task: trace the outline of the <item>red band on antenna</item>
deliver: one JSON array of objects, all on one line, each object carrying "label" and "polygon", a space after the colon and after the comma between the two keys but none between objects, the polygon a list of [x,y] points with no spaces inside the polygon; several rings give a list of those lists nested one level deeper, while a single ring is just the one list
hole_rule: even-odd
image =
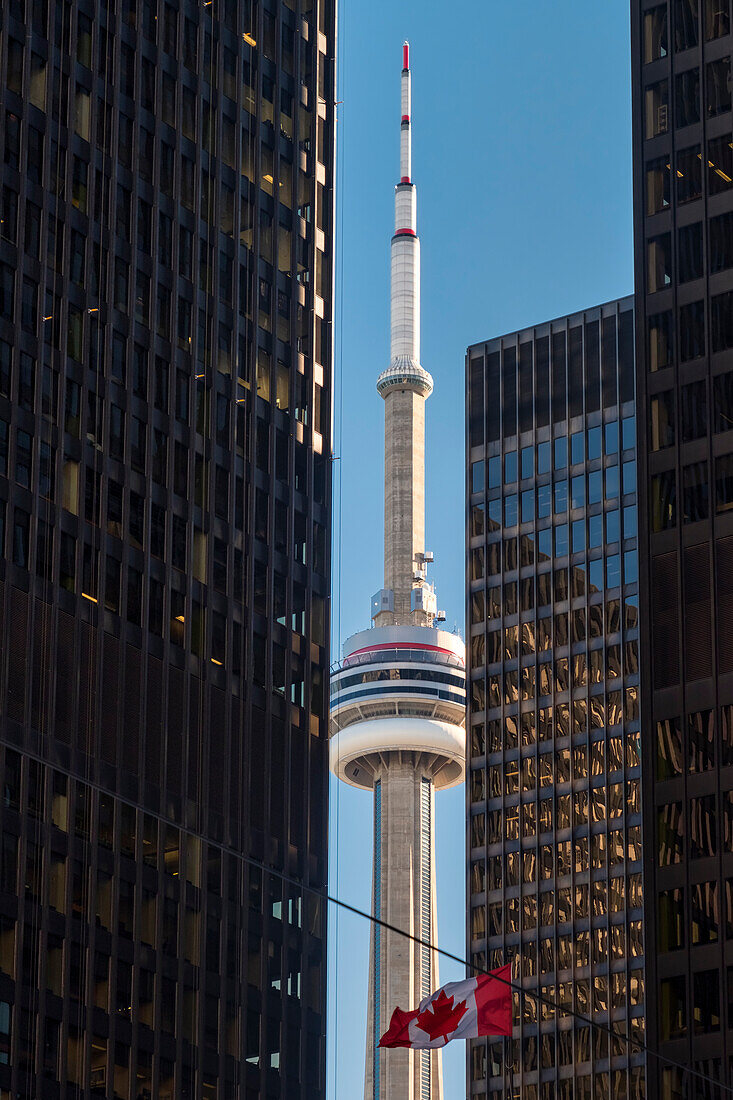
[{"label": "red band on antenna", "polygon": [[405,42],[403,45],[403,70],[409,70],[409,43]]}]

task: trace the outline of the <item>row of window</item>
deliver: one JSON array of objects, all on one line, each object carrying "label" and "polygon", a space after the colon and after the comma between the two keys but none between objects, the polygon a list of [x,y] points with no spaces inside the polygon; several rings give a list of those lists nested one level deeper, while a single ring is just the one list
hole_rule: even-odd
[{"label": "row of window", "polygon": [[[702,145],[696,144],[675,152],[673,173],[672,159],[669,154],[646,162],[646,214],[650,216],[669,208],[672,202],[673,189],[678,206],[699,199],[703,194],[703,180],[706,175],[708,195],[717,195],[733,187],[733,144],[728,137],[712,138],[707,143],[707,171],[703,171]],[[717,223],[710,233],[710,254],[721,254],[721,250],[727,250],[726,242],[727,226],[719,224],[719,218],[711,218],[710,223]],[[722,251],[722,260],[719,257],[718,264],[727,257],[727,251]]]},{"label": "row of window", "polygon": [[687,860],[704,859],[716,856],[720,849],[726,853],[733,850],[733,791],[723,791],[721,795],[722,805],[718,806],[718,797],[715,793],[689,797],[686,803],[676,801],[663,804],[657,810],[657,862],[660,867],[667,867]]},{"label": "row of window", "polygon": [[[625,863],[636,864],[639,872],[642,856],[641,825],[631,825],[624,828],[603,831],[544,844],[533,843],[525,850],[505,850],[503,854],[486,855],[485,880],[484,889],[491,892],[526,884],[534,884],[568,878],[573,874],[588,874],[591,869],[608,873],[609,868],[622,869]],[[576,905],[573,919],[584,919],[590,916],[589,885],[585,882],[583,905]],[[643,940],[640,920],[635,923],[638,930],[632,955],[643,955]],[[570,883],[556,885],[555,892],[558,899],[563,890],[570,892]],[[475,835],[477,841],[476,848],[482,848],[481,836],[482,830],[477,825]],[[513,848],[520,842],[516,839],[509,843]],[[479,862],[479,876],[483,866]]]},{"label": "row of window", "polygon": [[[471,639],[471,667],[474,672],[489,659],[489,663],[542,653],[554,652],[588,641],[592,652],[597,652],[604,635],[608,645],[622,629],[621,602],[611,598],[605,605],[599,603],[574,608],[569,612],[559,612],[555,616],[541,615],[537,619],[504,626],[503,631],[496,629],[474,635]],[[624,603],[623,628],[628,642],[638,624],[637,607],[634,597]],[[489,596],[494,601],[492,618],[501,615],[501,589],[492,588]],[[509,594],[516,612],[516,587]],[[537,580],[543,580],[550,575],[540,575]],[[523,596],[521,603],[529,602]],[[487,627],[495,625],[487,622]]]},{"label": "row of window", "polygon": [[[709,431],[717,433],[733,430],[733,371],[712,377],[712,408],[708,412],[707,381],[701,380],[683,385],[676,390],[666,390],[651,395],[649,399],[649,440],[651,452],[675,445],[678,439],[680,443],[687,443],[706,436]],[[677,411],[679,416],[679,431],[677,427]]]},{"label": "row of window", "polygon": [[570,437],[563,436],[531,446],[506,452],[503,457],[503,477],[502,472],[502,455],[496,455],[472,464],[472,493],[495,489],[519,480],[523,481],[571,466],[594,462],[602,457],[618,454],[620,442],[622,451],[627,451],[635,447],[635,416],[623,418],[620,425],[618,421],[608,421],[602,426],[596,426],[583,431],[571,433]]},{"label": "row of window", "polygon": [[[706,273],[703,255],[703,222],[696,222],[679,229],[677,235],[677,283],[681,284],[703,277]],[[709,240],[707,269],[711,275],[733,267],[733,211],[708,220]],[[653,293],[671,285],[673,278],[672,251],[672,237],[669,232],[647,239],[647,292]]]},{"label": "row of window", "polygon": [[[554,749],[550,746],[537,757],[531,752],[518,759],[508,760],[505,765],[490,765],[485,769],[476,769],[471,778],[471,801],[496,803],[506,796],[509,804],[513,795],[522,794],[522,837],[534,835],[538,815],[541,832],[566,829],[591,822],[596,825],[607,819],[640,812],[639,782],[636,778],[625,781],[611,782],[605,774],[589,771],[589,764],[595,767],[604,760],[604,753],[596,751],[596,747],[604,748],[603,741],[591,742],[591,753],[586,745],[576,745],[571,749]],[[503,831],[501,810],[491,810],[485,834],[493,844],[500,842]],[[576,789],[572,795],[558,793],[556,788],[570,782],[571,764],[573,781],[576,787],[590,777],[602,784],[589,790]],[[538,792],[549,796],[537,802],[526,800],[525,795]],[[634,761],[632,750],[627,753],[627,761]]]},{"label": "row of window", "polygon": [[[657,942],[660,952],[671,952],[684,949],[689,938],[689,947],[702,946],[718,942],[724,935],[727,940],[733,941],[733,879],[726,879],[722,885],[717,881],[706,881],[691,883],[687,891],[683,885],[660,891],[657,897]],[[721,885],[724,896],[724,912],[720,907]],[[688,919],[686,909],[686,897],[689,897],[690,910]]]},{"label": "row of window", "polygon": [[728,514],[733,508],[733,455],[725,455],[714,459],[714,482],[711,493],[710,479],[707,460],[684,466],[682,470],[682,490],[678,505],[678,482],[676,470],[668,470],[652,476],[650,502],[652,531],[658,532],[675,527],[679,521],[686,524],[708,519],[713,512],[718,515]]},{"label": "row of window", "polygon": [[[41,520],[36,521],[35,556],[31,550],[31,516],[17,506],[14,510],[9,558],[18,568],[29,570],[34,562],[37,575],[71,592],[75,592],[94,605],[102,603],[107,611],[125,617],[127,622],[167,639],[171,644],[189,649],[194,655],[209,659],[217,666],[230,666],[237,675],[244,672],[243,626],[235,620],[229,628],[228,614],[204,606],[201,601],[143,572],[130,563],[124,563],[109,553],[103,557],[104,573],[100,575],[101,553],[90,542],[82,541],[80,548],[76,536],[61,530],[58,539],[58,575],[56,571],[55,529]],[[286,578],[281,578],[282,583],[273,596],[277,601],[272,614],[298,634],[308,632],[316,645],[325,643],[325,599],[313,594],[310,616],[307,611],[305,585],[295,584],[292,590],[291,612],[286,621],[285,606],[287,591]],[[255,682],[284,694],[286,682],[286,655],[284,647],[274,643],[272,667],[267,670],[267,644],[259,637],[252,649],[252,669]],[[306,687],[302,661],[297,659],[289,677],[291,701],[298,706],[306,706]],[[223,586],[226,573],[226,546],[222,543],[215,569],[219,586]],[[0,550],[5,546],[5,502],[0,500]],[[312,709],[322,715],[324,704],[322,688],[312,698]],[[265,604],[256,599],[254,609],[266,613]],[[242,577],[234,575],[238,593]],[[243,563],[241,557],[234,561],[234,568]]]},{"label": "row of window", "polygon": [[[562,755],[562,774],[570,774],[570,760],[573,759],[573,777],[577,779],[620,771],[624,767],[635,768],[640,766],[639,732],[609,733],[605,739],[595,731],[611,729],[623,722],[622,695],[621,691],[609,691],[605,700],[603,695],[592,695],[589,701],[583,698],[575,699],[571,709],[568,702],[524,712],[518,717],[509,713],[505,718],[477,723],[471,727],[471,760],[504,752],[513,755],[520,746],[524,748],[572,737],[591,735],[590,747],[575,745],[573,758]],[[500,790],[504,766],[511,773],[513,769],[509,763],[501,762],[490,784],[490,790]],[[557,748],[558,755],[567,750]],[[528,776],[533,773],[528,765]],[[479,767],[476,774],[482,774]]]},{"label": "row of window", "polygon": [[[600,470],[578,475],[570,480],[560,480],[523,491],[519,496],[512,494],[489,500],[486,507],[489,532],[548,518],[555,515],[616,500],[619,495],[619,466],[608,466],[604,472]],[[627,497],[636,492],[636,463],[632,460],[623,464],[622,496]],[[599,512],[587,518],[590,548],[602,545],[598,538],[604,526],[604,513]],[[608,534],[605,542],[617,542],[620,536],[620,510],[612,508],[605,513]],[[535,536],[539,562],[546,561],[551,553],[548,530],[540,528]],[[624,538],[634,537],[636,533],[635,505],[626,505],[623,510],[629,526],[624,528]],[[572,524],[579,534],[587,521],[580,518]],[[580,536],[572,542],[579,541],[578,551],[585,548],[584,537]],[[559,554],[568,551],[555,550]]]},{"label": "row of window", "polygon": [[[672,85],[674,90],[674,125],[677,129],[699,123],[703,116],[701,69],[695,68],[676,74]],[[705,94],[704,117],[710,119],[731,110],[731,57],[725,57],[706,63],[704,73],[704,86]],[[671,119],[670,80],[666,78],[645,88],[645,137],[650,139],[669,132]]]},{"label": "row of window", "polygon": [[[606,1100],[612,1096],[621,1100],[645,1100],[646,1095],[643,1066],[599,1072],[592,1077],[588,1074],[581,1074],[574,1068],[577,1064],[590,1061],[590,1027],[585,1027],[567,1031],[525,1038],[513,1040],[513,1072],[518,1075],[525,1065],[527,1073],[537,1070],[538,1061],[543,1068],[566,1067],[565,1075],[556,1080],[553,1072],[552,1079],[542,1083],[529,1082],[523,1076],[522,1087],[525,1100]],[[473,1043],[471,1064],[472,1096],[485,1095],[486,1085],[489,1090],[488,1095],[498,1100],[504,1096],[511,1100],[511,1090],[504,1091],[508,1068],[504,1065],[502,1046],[490,1045],[489,1055],[486,1044]],[[627,1056],[629,1043],[619,1042],[617,1056]],[[607,1035],[600,1028],[593,1033],[597,1036]],[[577,1055],[573,1051],[573,1038],[575,1034]],[[554,985],[546,988],[549,993],[554,994]]]},{"label": "row of window", "polygon": [[618,404],[634,401],[634,362],[633,311],[626,309],[616,314],[593,320],[569,319],[570,328],[508,345],[499,350],[476,347],[469,349],[469,405],[468,434],[471,447],[524,433],[603,410],[612,415]]},{"label": "row of window", "polygon": [[[587,919],[583,915],[586,895],[575,895],[565,886],[557,891],[534,893],[523,893],[521,898],[512,897],[503,902],[491,902],[485,907],[486,933],[490,937],[523,933]],[[626,930],[624,924],[613,924],[611,928],[600,926],[591,930],[579,930],[576,937],[558,934],[557,940],[542,939],[541,944],[541,973],[553,972],[556,961],[558,970],[586,967],[616,960],[624,957],[623,942]],[[642,901],[640,875],[632,874],[627,879],[619,874],[606,879],[596,879],[591,883],[590,911],[592,919],[622,913],[627,909],[640,909]],[[476,907],[477,921],[481,921],[482,907]],[[623,989],[618,989],[619,996],[623,1007]],[[591,934],[593,938],[593,949],[591,954]]]},{"label": "row of window", "polygon": [[670,20],[667,3],[659,3],[643,12],[643,61],[648,63],[667,56],[671,45],[676,52],[682,52],[698,45],[702,41],[708,42],[730,34],[731,24],[729,0],[671,0],[673,6],[670,32]]},{"label": "row of window", "polygon": [[[605,661],[602,647],[583,653],[573,653],[569,659],[572,685],[576,687],[616,679],[621,673],[621,645],[605,645]],[[513,635],[504,636],[502,630],[492,630],[476,639],[479,645],[473,647],[479,660],[472,665],[473,672],[483,663],[490,664],[516,660],[516,626]],[[568,623],[556,624],[556,636],[560,645],[553,647],[553,618],[539,619],[537,641],[532,636],[535,631],[523,629],[529,624],[522,624],[522,658],[544,650],[553,653],[562,646],[562,638],[568,646],[568,637],[562,633]],[[625,641],[623,646],[625,675],[635,675],[638,671],[638,641]],[[551,694],[551,684],[553,680],[553,661],[540,658],[536,670],[538,681],[550,690],[540,692],[541,696]],[[565,691],[559,684],[568,680],[568,658],[556,658],[556,691]],[[573,646],[584,641],[584,618],[573,613]],[[529,690],[535,680],[535,665],[523,662],[522,680]],[[476,691],[483,692],[480,685]],[[490,679],[495,683],[495,675]],[[472,683],[482,684],[480,680]]]},{"label": "row of window", "polygon": [[[489,597],[491,604],[487,605],[483,590],[471,591],[471,624],[475,625],[502,615],[508,616],[549,605],[549,572],[537,575],[537,593],[535,597],[534,577],[525,578],[519,582],[506,582],[503,600],[500,588],[491,587]],[[573,564],[572,598],[595,595],[609,589],[636,583],[638,579],[638,563],[636,550],[627,550],[622,555],[617,553]],[[569,525],[562,525],[554,527],[554,546],[552,540],[553,528],[539,533],[540,561],[549,561],[553,553],[558,556],[582,553],[586,547],[586,522],[582,520]],[[602,517],[598,517],[601,522],[590,526],[589,548],[602,545]],[[481,568],[480,560],[476,569]]]},{"label": "row of window", "polygon": [[684,724],[679,717],[657,720],[656,725],[656,757],[655,774],[657,780],[665,780],[688,773],[692,774],[733,765],[733,705],[725,705],[720,710],[718,735],[716,736],[715,710],[707,709],[688,714]]},{"label": "row of window", "polygon": [[[572,658],[572,668],[568,658],[559,658],[553,663],[523,666],[520,670],[505,670],[502,675],[489,675],[486,680],[476,680],[471,682],[471,698],[473,711],[499,710],[503,703],[505,707],[510,707],[520,702],[534,702],[536,697],[542,700],[569,692],[572,686],[573,692],[582,691],[591,683],[601,683],[602,679],[592,680],[586,662],[585,654]],[[638,689],[634,686],[626,688],[623,719],[627,722],[632,722],[639,718]],[[612,659],[606,665],[606,675],[610,681],[621,676],[620,665]],[[602,660],[596,675],[603,676]],[[574,725],[575,732],[579,732],[577,721]],[[609,682],[609,687],[616,686]]]},{"label": "row of window", "polygon": [[[681,975],[660,980],[659,1015],[660,1037],[662,1041],[683,1038],[691,1032],[697,1035],[706,1035],[720,1031],[724,1017],[721,1011],[721,979],[726,980],[718,969],[694,972],[691,977],[691,1012],[688,1016],[687,1001],[687,978]],[[727,967],[728,995],[728,1026],[733,1029],[733,967]]]}]

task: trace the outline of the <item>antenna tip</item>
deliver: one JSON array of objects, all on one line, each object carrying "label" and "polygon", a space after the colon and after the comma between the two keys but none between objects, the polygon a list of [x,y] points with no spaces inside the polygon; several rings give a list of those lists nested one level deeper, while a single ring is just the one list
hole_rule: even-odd
[{"label": "antenna tip", "polygon": [[403,44],[403,70],[409,70],[409,43],[406,39]]}]

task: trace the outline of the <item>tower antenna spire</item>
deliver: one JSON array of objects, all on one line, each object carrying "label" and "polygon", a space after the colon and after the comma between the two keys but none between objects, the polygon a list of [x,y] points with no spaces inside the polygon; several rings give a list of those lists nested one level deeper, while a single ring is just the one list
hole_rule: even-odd
[{"label": "tower antenna spire", "polygon": [[376,627],[397,624],[432,625],[437,609],[434,591],[427,581],[424,539],[425,521],[425,402],[433,390],[433,378],[420,364],[420,242],[417,233],[417,193],[412,177],[411,152],[411,80],[409,42],[404,42],[401,77],[400,180],[395,189],[395,219],[391,247],[391,333],[390,364],[377,379],[377,389],[385,401],[385,558],[384,588],[371,612]]}]

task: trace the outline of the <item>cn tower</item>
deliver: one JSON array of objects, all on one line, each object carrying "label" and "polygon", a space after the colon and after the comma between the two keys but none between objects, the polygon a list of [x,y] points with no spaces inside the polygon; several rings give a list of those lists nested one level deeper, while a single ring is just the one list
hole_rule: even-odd
[{"label": "cn tower", "polygon": [[[434,835],[434,792],[461,783],[465,772],[465,649],[461,638],[434,625],[444,620],[426,572],[434,556],[425,549],[425,404],[433,389],[433,378],[420,364],[420,243],[417,235],[416,193],[411,166],[411,81],[409,45],[404,43],[401,79],[400,180],[395,189],[395,228],[391,243],[391,359],[377,379],[377,389],[385,404],[385,495],[384,586],[372,599],[372,627],[348,638],[331,682],[330,766],[340,780],[374,793],[372,911],[377,918],[421,940],[437,943]],[[412,1009],[439,985],[436,951],[373,923],[371,935],[365,1088],[365,1100],[443,1100],[441,1050],[378,1049],[394,1008]]]}]

